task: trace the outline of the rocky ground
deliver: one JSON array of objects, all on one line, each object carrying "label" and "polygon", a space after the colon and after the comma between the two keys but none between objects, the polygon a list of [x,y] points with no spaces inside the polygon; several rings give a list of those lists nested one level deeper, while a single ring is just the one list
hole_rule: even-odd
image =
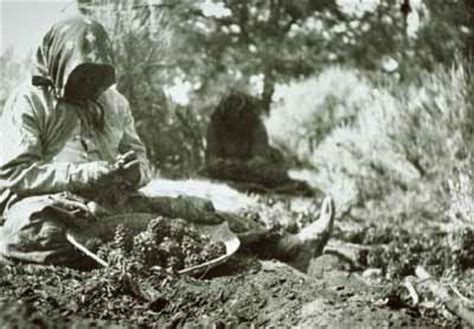
[{"label": "rocky ground", "polygon": [[[344,226],[339,218],[330,247],[342,253],[330,252],[312,261],[308,273],[302,273],[281,262],[257,259],[243,250],[227,263],[197,277],[181,277],[162,271],[153,271],[127,264],[86,272],[62,268],[35,266],[7,266],[0,268],[0,322],[4,328],[49,327],[150,327],[163,328],[186,327],[223,327],[372,328],[438,328],[467,328],[468,324],[450,312],[415,276],[415,266],[422,265],[440,282],[452,292],[470,300],[474,299],[473,231],[467,228],[456,233],[447,233],[431,221],[411,221],[384,223],[372,223],[344,220]],[[260,215],[263,221],[271,221],[279,217],[290,217],[297,220],[287,225],[299,226],[311,220],[312,204],[295,211],[284,205],[283,199],[267,200],[261,203]],[[406,287],[406,282],[412,282],[418,301]]]}]

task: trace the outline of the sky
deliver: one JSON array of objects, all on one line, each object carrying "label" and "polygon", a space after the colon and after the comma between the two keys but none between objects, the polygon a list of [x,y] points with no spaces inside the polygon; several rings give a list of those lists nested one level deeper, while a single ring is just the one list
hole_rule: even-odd
[{"label": "sky", "polygon": [[[2,53],[9,47],[13,47],[16,54],[21,57],[28,57],[32,55],[40,43],[42,37],[55,22],[62,17],[77,13],[76,0],[0,0],[0,13],[1,17],[0,32],[0,53]],[[185,105],[189,100],[189,94],[192,88],[188,82],[182,81],[176,81],[176,85],[165,88],[165,92],[176,102]],[[214,4],[209,0],[204,0],[202,6],[205,15],[221,17],[230,14],[229,10]]]},{"label": "sky", "polygon": [[[30,50],[36,49],[42,36],[52,24],[62,16],[69,15],[78,12],[74,0],[0,0],[0,12],[1,16],[0,33],[0,39],[1,53],[10,46],[13,46],[18,54],[28,54]],[[372,10],[380,0],[335,0],[346,12],[362,13],[368,10]],[[203,0],[202,8],[205,16],[224,16],[230,14],[229,10],[213,3],[209,0]],[[414,3],[419,3],[421,0],[413,0]]]},{"label": "sky", "polygon": [[39,0],[35,1],[15,0],[0,0],[0,11],[1,15],[0,36],[1,53],[11,45],[15,48],[16,53],[25,55],[38,46],[42,37],[50,26],[62,16],[74,13],[76,9],[74,0],[51,0],[43,1]]},{"label": "sky", "polygon": [[[32,55],[40,43],[41,39],[51,25],[63,16],[71,15],[77,13],[76,0],[0,0],[0,55],[9,47],[13,47],[16,54],[20,57],[28,57]],[[362,13],[368,10],[372,10],[380,0],[336,0],[339,6],[345,11],[349,13]],[[179,103],[185,104],[188,100],[187,96],[192,88],[184,82],[177,82],[175,86],[171,87],[168,91],[173,99]],[[201,0],[203,12],[206,16],[213,16],[222,17],[230,14],[230,11],[221,5],[213,3],[211,0]],[[415,27],[414,31],[416,31],[418,24],[418,15],[415,10],[414,15],[410,15],[409,20],[415,19],[414,22],[409,21],[409,28]],[[420,3],[420,0],[411,0],[415,5]],[[152,0],[158,2],[161,0]]]},{"label": "sky", "polygon": [[[1,54],[10,46],[15,48],[16,53],[27,55],[30,50],[36,49],[42,37],[50,26],[61,17],[77,13],[76,0],[0,0],[1,25],[0,26],[0,38]],[[223,16],[231,13],[229,10],[214,4],[209,0],[203,1],[203,10],[206,16]]]}]

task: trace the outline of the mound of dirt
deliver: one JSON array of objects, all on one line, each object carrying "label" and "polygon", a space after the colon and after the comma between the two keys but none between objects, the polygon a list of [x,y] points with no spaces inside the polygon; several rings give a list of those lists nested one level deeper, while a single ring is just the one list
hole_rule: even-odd
[{"label": "mound of dirt", "polygon": [[14,267],[10,266],[1,268],[0,291],[2,295],[0,319],[5,327],[67,327],[78,324],[121,325],[125,327],[135,327],[142,326],[164,328],[203,325],[213,325],[238,326],[242,328],[259,327],[326,327],[369,328],[413,326],[431,324],[408,310],[399,311],[375,306],[374,301],[377,297],[377,288],[370,286],[357,274],[349,274],[344,271],[329,270],[320,278],[311,278],[280,262],[262,261],[240,256],[233,259],[230,264],[215,269],[204,278],[178,277],[162,272],[148,272],[141,270],[113,268],[84,272],[61,268],[32,266]]}]

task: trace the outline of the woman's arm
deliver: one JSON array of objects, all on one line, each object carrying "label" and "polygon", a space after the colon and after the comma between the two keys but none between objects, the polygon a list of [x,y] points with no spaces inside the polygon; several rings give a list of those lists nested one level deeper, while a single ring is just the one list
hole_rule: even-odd
[{"label": "woman's arm", "polygon": [[136,131],[134,118],[133,117],[128,103],[122,95],[124,102],[123,121],[124,133],[121,141],[120,142],[119,149],[121,153],[125,153],[129,151],[134,151],[139,162],[140,177],[138,181],[138,187],[141,187],[147,184],[151,179],[151,171],[149,162],[146,153],[146,149],[144,145],[138,135]]},{"label": "woman's arm", "polygon": [[34,98],[19,94],[8,102],[0,119],[0,191],[8,189],[19,195],[32,195],[57,192],[67,190],[77,192],[90,189],[103,177],[111,172],[110,164],[104,161],[77,164],[73,163],[53,163],[45,161],[43,154],[43,143],[49,137],[43,135],[40,128],[41,120],[37,114],[35,107],[43,104],[36,104]]}]

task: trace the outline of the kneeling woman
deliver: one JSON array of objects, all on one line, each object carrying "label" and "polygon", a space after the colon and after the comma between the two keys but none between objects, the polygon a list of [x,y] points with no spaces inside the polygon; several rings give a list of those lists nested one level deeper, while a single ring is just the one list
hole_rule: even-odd
[{"label": "kneeling woman", "polygon": [[[26,262],[75,266],[83,260],[83,255],[72,246],[67,238],[68,232],[94,231],[94,221],[100,221],[102,211],[144,211],[191,220],[195,219],[214,224],[227,220],[236,231],[254,230],[265,234],[242,233],[241,237],[250,244],[268,243],[268,234],[253,225],[232,225],[236,223],[245,223],[245,219],[215,211],[209,201],[197,202],[183,198],[147,198],[136,191],[150,181],[150,171],[145,148],[137,134],[128,101],[115,88],[115,71],[112,63],[109,39],[102,25],[86,17],[78,16],[58,22],[47,33],[38,49],[32,78],[10,96],[0,119],[0,213],[6,220],[0,231],[0,257],[3,262],[17,263]],[[302,270],[310,258],[321,253],[330,233],[334,216],[332,201],[328,198],[323,206],[322,218],[297,234],[271,234],[276,257],[294,262]]]}]

